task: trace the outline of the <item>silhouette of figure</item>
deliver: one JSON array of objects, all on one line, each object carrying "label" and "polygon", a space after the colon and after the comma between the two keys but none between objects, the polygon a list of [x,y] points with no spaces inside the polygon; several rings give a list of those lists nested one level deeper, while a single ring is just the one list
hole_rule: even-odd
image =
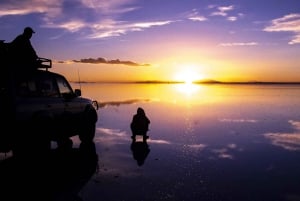
[{"label": "silhouette of figure", "polygon": [[133,157],[137,162],[138,166],[142,166],[144,164],[145,160],[148,155],[150,151],[149,147],[146,141],[144,142],[136,142],[133,140],[131,145],[131,149],[133,156]]},{"label": "silhouette of figure", "polygon": [[146,115],[144,109],[140,107],[137,110],[137,112],[133,117],[132,121],[130,125],[132,133],[132,138],[135,142],[136,136],[137,135],[142,135],[143,137],[143,139],[144,143],[149,136],[146,135],[149,128],[150,121]]},{"label": "silhouette of figure", "polygon": [[30,40],[34,32],[34,30],[30,27],[25,27],[23,33],[19,35],[11,42],[12,54],[11,56],[15,58],[10,58],[19,65],[25,66],[26,69],[36,69],[38,64],[37,58],[38,59],[39,58],[34,49],[32,45]]}]

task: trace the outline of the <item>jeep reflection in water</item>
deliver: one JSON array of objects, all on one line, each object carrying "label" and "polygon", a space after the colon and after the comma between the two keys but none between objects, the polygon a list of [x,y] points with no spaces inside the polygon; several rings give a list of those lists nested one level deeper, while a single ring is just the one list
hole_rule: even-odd
[{"label": "jeep reflection in water", "polygon": [[52,63],[50,59],[38,58],[39,65],[33,70],[25,72],[26,66],[14,66],[19,65],[11,61],[14,59],[8,56],[9,50],[9,43],[0,42],[1,75],[0,102],[0,111],[2,116],[1,125],[2,130],[0,134],[0,152],[7,152],[12,151],[14,155],[22,154],[32,150],[40,152],[51,149],[51,141],[57,142],[58,147],[70,142],[70,137],[78,135],[81,142],[92,142],[95,135],[95,128],[98,118],[97,113],[98,107],[97,102],[87,98],[81,97],[81,90],[77,89],[73,90],[69,83],[64,76],[48,70],[52,67]]}]

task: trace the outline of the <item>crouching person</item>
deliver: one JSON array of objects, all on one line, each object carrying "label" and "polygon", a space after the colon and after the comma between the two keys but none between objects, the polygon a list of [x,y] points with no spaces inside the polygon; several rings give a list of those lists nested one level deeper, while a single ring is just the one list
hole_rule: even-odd
[{"label": "crouching person", "polygon": [[134,142],[136,139],[136,135],[142,135],[143,137],[143,142],[147,142],[146,141],[149,136],[147,136],[147,131],[148,133],[150,121],[146,115],[144,109],[140,107],[139,107],[136,114],[134,114],[132,121],[130,125],[132,133],[132,138]]}]

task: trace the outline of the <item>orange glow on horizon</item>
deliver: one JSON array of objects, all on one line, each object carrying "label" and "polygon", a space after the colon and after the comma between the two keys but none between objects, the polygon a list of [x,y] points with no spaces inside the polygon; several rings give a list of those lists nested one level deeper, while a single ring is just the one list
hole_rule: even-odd
[{"label": "orange glow on horizon", "polygon": [[[300,81],[300,74],[296,73],[290,74],[281,70],[274,70],[277,66],[266,66],[263,70],[260,65],[246,64],[237,63],[215,62],[201,62],[201,64],[193,63],[195,64],[183,63],[180,64],[176,63],[171,64],[169,63],[157,64],[145,67],[143,66],[136,67],[121,65],[93,64],[82,64],[78,63],[68,64],[55,64],[50,70],[64,75],[71,81],[94,82],[125,82],[148,81],[178,81],[186,83],[192,83],[196,81],[211,80],[226,82],[238,82],[261,81]],[[238,67],[243,66],[243,69]]]},{"label": "orange glow on horizon", "polygon": [[181,66],[180,66],[178,71],[176,72],[175,73],[174,77],[174,81],[181,81],[187,84],[191,84],[196,81],[202,80],[204,78],[202,74],[199,73],[199,69],[192,65],[183,65]]}]

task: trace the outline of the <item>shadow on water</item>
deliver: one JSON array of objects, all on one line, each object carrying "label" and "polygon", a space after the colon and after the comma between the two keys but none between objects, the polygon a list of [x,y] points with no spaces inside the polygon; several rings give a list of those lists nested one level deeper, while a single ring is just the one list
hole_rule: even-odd
[{"label": "shadow on water", "polygon": [[53,149],[46,155],[36,156],[37,154],[20,157],[10,157],[0,162],[0,196],[2,201],[18,200],[20,197],[23,200],[41,200],[58,201],[62,200],[67,201],[72,200],[81,201],[82,199],[78,194],[79,192],[90,179],[98,169],[98,156],[93,142],[88,143],[81,143],[78,148],[60,149]]}]

